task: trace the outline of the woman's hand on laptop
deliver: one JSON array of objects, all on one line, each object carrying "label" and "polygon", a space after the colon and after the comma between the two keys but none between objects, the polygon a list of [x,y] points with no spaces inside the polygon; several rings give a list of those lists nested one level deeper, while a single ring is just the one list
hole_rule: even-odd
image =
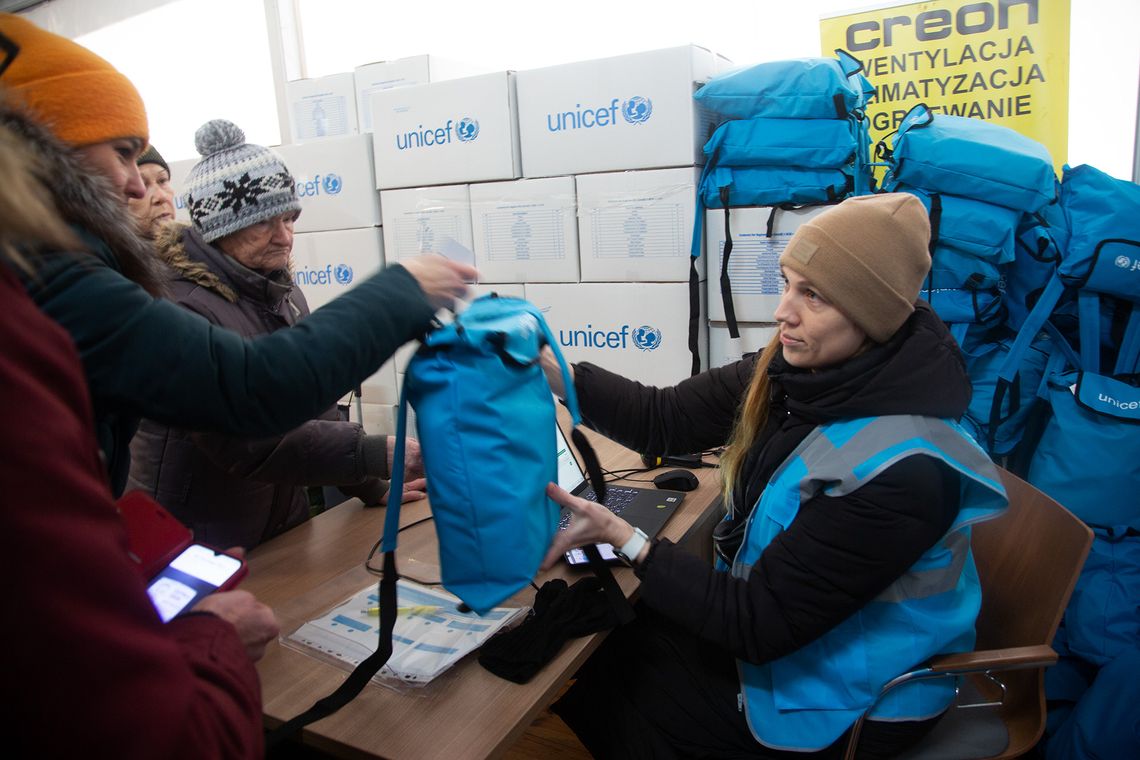
[{"label": "woman's hand on laptop", "polygon": [[540,568],[545,571],[550,568],[570,549],[593,543],[608,543],[620,548],[633,536],[634,530],[629,523],[598,503],[576,497],[553,483],[549,483],[546,488],[547,494],[552,500],[571,511],[572,519],[567,528],[557,532]]}]

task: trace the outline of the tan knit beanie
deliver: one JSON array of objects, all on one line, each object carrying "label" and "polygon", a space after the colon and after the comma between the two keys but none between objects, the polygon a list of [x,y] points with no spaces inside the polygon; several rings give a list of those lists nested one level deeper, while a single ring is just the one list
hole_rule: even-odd
[{"label": "tan knit beanie", "polygon": [[932,266],[929,251],[930,225],[925,207],[917,197],[907,193],[887,193],[849,198],[801,226],[793,236],[779,260],[780,265],[808,279],[824,298],[839,309],[876,342],[885,342],[897,331],[912,313],[923,282]]}]

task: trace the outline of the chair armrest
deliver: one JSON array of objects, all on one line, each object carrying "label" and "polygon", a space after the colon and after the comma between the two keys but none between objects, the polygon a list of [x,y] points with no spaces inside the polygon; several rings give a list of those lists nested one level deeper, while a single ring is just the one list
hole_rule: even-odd
[{"label": "chair armrest", "polygon": [[1049,666],[1055,664],[1058,658],[1057,654],[1049,645],[1033,645],[1028,646],[989,650],[983,650],[936,657],[929,664],[929,670],[939,674],[960,674],[977,672],[1024,669]]}]

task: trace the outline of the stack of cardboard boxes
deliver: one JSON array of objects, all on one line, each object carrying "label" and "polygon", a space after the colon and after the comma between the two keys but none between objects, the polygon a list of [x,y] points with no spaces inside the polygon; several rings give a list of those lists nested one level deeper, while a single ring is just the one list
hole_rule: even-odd
[{"label": "stack of cardboard boxes", "polygon": [[[588,360],[649,384],[670,385],[688,376],[691,362],[687,344],[689,263],[701,147],[715,125],[692,101],[694,89],[728,64],[705,49],[689,46],[520,72],[503,72],[374,93],[371,106],[377,185],[381,192],[385,246],[390,262],[431,250],[475,263],[481,274],[475,291],[525,297],[543,310],[560,347],[570,361]],[[702,310],[701,354],[707,365],[708,350]],[[411,351],[397,354],[397,372],[402,370]],[[696,263],[704,279],[703,256]]]}]

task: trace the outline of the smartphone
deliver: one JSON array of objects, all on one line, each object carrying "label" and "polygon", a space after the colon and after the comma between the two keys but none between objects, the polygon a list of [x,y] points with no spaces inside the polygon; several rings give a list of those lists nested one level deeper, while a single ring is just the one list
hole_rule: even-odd
[{"label": "smartphone", "polygon": [[[584,565],[588,564],[588,559],[583,548],[574,548],[565,553],[565,560],[572,566]],[[607,543],[599,543],[596,545],[603,561],[611,563],[620,563],[614,552],[613,546]]]},{"label": "smartphone", "polygon": [[167,622],[194,605],[197,601],[214,592],[227,590],[235,586],[246,575],[246,566],[243,560],[217,551],[210,547],[200,544],[190,544],[148,582],[147,591],[162,621]]}]

